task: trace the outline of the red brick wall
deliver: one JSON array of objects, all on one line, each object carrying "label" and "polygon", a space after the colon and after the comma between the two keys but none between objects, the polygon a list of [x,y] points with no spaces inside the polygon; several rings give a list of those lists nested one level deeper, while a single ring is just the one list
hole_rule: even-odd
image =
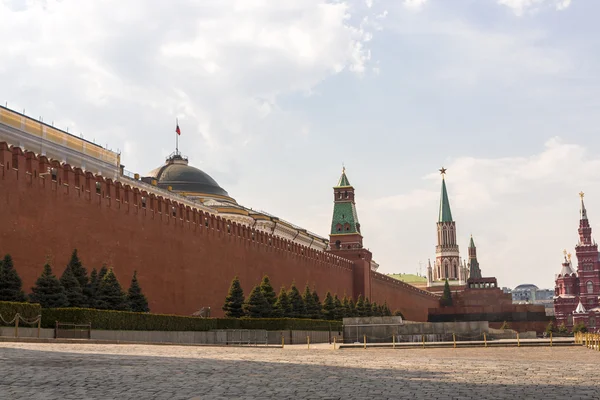
[{"label": "red brick wall", "polygon": [[[124,288],[128,287],[134,270],[138,270],[138,278],[154,312],[163,313],[189,314],[210,305],[213,317],[222,315],[221,307],[233,276],[238,275],[246,294],[259,282],[264,274],[268,274],[276,291],[284,284],[287,288],[294,280],[301,291],[307,282],[316,288],[322,299],[328,290],[341,296],[354,292],[353,262],[327,253],[320,252],[291,243],[284,239],[253,230],[134,188],[47,160],[27,152],[23,154],[0,143],[0,242],[0,255],[11,253],[27,293],[41,272],[45,260],[49,256],[56,275],[61,275],[73,249],[77,248],[84,265],[89,271],[94,267],[99,269],[104,262],[112,267]],[[406,284],[396,285],[381,281],[372,291],[374,300],[383,303],[386,298],[391,309],[401,309],[406,318],[425,321],[430,305],[427,298]],[[58,180],[52,181],[50,175],[40,179],[38,174],[47,170],[48,164],[58,168]],[[141,197],[146,197],[146,209],[141,206]],[[100,182],[100,194],[96,194],[96,181]],[[172,206],[176,209],[177,217],[171,215]],[[16,160],[19,170],[13,169]]]},{"label": "red brick wall", "polygon": [[380,304],[387,300],[388,305],[392,312],[397,310],[401,311],[405,319],[413,321],[427,321],[428,315],[428,308],[434,308],[439,306],[439,297],[428,292],[414,287],[398,280],[376,272],[371,272],[371,286],[372,300]]}]

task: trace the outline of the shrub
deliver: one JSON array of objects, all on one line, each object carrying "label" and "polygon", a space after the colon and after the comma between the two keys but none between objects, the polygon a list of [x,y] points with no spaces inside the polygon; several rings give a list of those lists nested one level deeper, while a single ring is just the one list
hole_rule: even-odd
[{"label": "shrub", "polygon": [[24,319],[32,319],[36,317],[41,314],[41,308],[39,304],[35,304],[22,302],[16,302],[0,301],[0,314],[4,319],[8,321],[12,320],[17,313],[21,315]]},{"label": "shrub", "polygon": [[587,332],[587,328],[584,323],[577,323],[573,328],[573,333],[585,333]]},{"label": "shrub", "polygon": [[42,316],[42,327],[53,328],[56,321],[82,324],[91,323],[93,329],[114,330],[178,331],[206,331],[216,329],[254,329],[277,330],[341,330],[341,323],[336,321],[281,318],[274,319],[264,318],[251,319],[247,318],[203,318],[160,314],[138,313],[123,311],[71,308],[58,308],[54,309],[44,309]]}]

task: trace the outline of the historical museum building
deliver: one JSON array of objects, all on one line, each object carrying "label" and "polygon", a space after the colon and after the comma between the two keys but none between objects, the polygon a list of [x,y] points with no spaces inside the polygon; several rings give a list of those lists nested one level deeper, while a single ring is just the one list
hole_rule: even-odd
[{"label": "historical museum building", "polygon": [[[118,278],[124,281],[136,271],[153,312],[190,315],[202,308],[210,308],[212,317],[222,315],[221,307],[233,276],[238,276],[246,293],[267,274],[275,288],[295,282],[297,286],[311,285],[322,297],[328,291],[339,296],[365,296],[380,304],[386,302],[391,310],[399,310],[409,320],[426,321],[429,308],[438,306],[438,296],[377,272],[371,252],[364,247],[356,204],[355,190],[344,170],[333,190],[333,215],[329,239],[265,212],[253,210],[243,206],[208,174],[196,168],[177,150],[161,165],[147,174],[130,173],[125,170],[119,154],[6,108],[0,106],[0,187],[2,205],[0,213],[0,254],[10,253],[27,292],[41,272],[44,262],[49,259],[56,274],[61,274],[73,249],[77,249],[84,264],[89,270],[105,264],[113,268]],[[448,245],[440,254],[440,263],[448,259],[450,269],[436,279],[457,275],[451,246],[455,244],[455,233],[448,231],[444,243]],[[449,214],[443,218],[448,230],[454,225]]]},{"label": "historical museum building", "polygon": [[555,316],[558,324],[564,324],[570,329],[577,324],[582,323],[591,331],[598,331],[600,327],[600,309],[599,305],[600,291],[600,255],[597,244],[592,238],[592,230],[590,226],[584,202],[584,194],[580,192],[580,203],[579,240],[575,248],[575,255],[577,259],[577,266],[576,271],[573,267],[570,254],[564,251],[564,258],[560,272],[555,276],[555,287],[554,306]]}]

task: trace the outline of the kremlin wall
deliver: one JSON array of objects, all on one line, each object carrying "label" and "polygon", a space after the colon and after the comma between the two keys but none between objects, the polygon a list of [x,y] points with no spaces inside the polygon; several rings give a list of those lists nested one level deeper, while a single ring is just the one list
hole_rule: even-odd
[{"label": "kremlin wall", "polygon": [[[295,283],[299,288],[308,283],[323,298],[327,291],[340,296],[351,295],[355,298],[362,294],[379,303],[386,302],[392,311],[399,310],[407,320],[427,321],[428,309],[438,307],[438,296],[379,273],[369,251],[363,248],[354,201],[354,190],[344,173],[335,189],[334,222],[337,217],[341,223],[332,225],[331,241],[336,244],[330,249],[327,240],[268,214],[253,215],[227,195],[212,196],[199,193],[172,193],[172,187],[162,188],[155,175],[145,179],[127,177],[121,165],[106,164],[107,150],[10,110],[0,108],[0,254],[10,253],[27,293],[41,272],[44,262],[49,258],[56,275],[61,275],[73,249],[77,249],[84,265],[89,270],[108,264],[120,280],[127,281],[135,269],[153,312],[190,315],[203,307],[211,307],[211,316],[222,316],[221,308],[233,277],[238,275],[246,295],[267,273],[275,289]],[[341,211],[350,206],[352,214],[351,223],[345,222],[347,215],[335,213],[339,206]],[[263,222],[261,230],[244,222],[250,219]],[[185,161],[184,174],[199,176]],[[211,188],[214,181],[209,177],[198,187]],[[183,163],[178,153],[166,163]],[[89,149],[101,154],[103,159],[95,160]],[[296,234],[291,238],[288,231],[296,229]],[[342,196],[350,191],[351,198]],[[85,170],[85,165],[97,167]]]}]

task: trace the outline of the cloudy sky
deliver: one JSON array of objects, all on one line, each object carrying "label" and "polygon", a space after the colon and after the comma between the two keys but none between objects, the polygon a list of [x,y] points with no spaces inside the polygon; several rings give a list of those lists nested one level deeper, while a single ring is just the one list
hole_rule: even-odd
[{"label": "cloudy sky", "polygon": [[586,0],[246,0],[158,1],[0,0],[0,100],[12,107],[119,151],[127,170],[144,173],[157,166],[174,150],[176,117],[182,130],[180,147],[194,165],[208,172],[241,204],[267,211],[327,237],[332,210],[332,189],[344,164],[357,193],[357,205],[365,240],[384,273],[425,271],[428,258],[433,258],[440,186],[439,167],[446,166],[449,195],[464,257],[470,233],[475,237],[483,275],[498,277],[500,285],[513,287],[524,282],[551,288],[565,248],[573,252],[577,239],[579,191],[584,190],[591,224],[600,236],[600,102],[599,1]]}]

